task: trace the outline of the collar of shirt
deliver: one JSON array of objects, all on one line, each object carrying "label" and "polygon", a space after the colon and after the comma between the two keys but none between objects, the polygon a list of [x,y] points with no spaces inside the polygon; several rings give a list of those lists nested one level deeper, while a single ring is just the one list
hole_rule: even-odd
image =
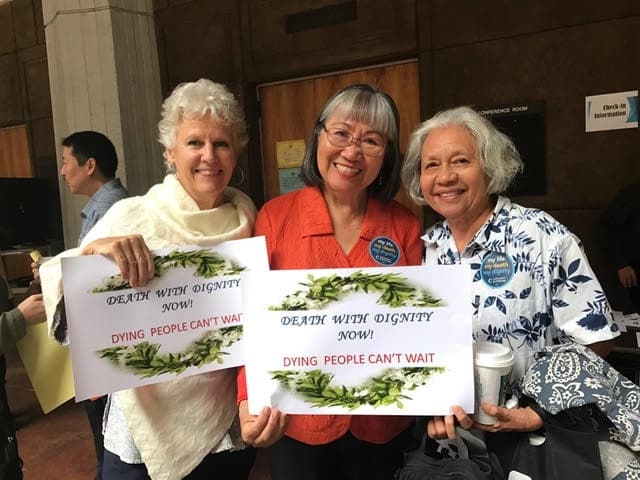
[{"label": "collar of shirt", "polygon": [[96,204],[107,201],[113,202],[113,193],[124,189],[119,178],[113,178],[102,185],[89,200],[82,210],[81,214],[85,217],[88,217],[94,209]]},{"label": "collar of shirt", "polygon": [[[302,237],[310,236],[333,234],[334,230],[327,205],[321,190],[317,187],[306,187],[300,193],[302,196],[303,214]],[[360,237],[366,240],[371,240],[379,236],[389,235],[388,234],[391,223],[391,217],[389,209],[385,208],[384,204],[380,201],[374,198],[369,197],[365,217],[360,232]]]},{"label": "collar of shirt", "polygon": [[[499,196],[492,213],[485,223],[476,233],[465,250],[473,252],[479,249],[506,253],[506,242],[507,228],[502,228],[508,219],[511,205],[510,199],[503,196]],[[428,248],[433,248],[440,250],[445,243],[451,242],[452,238],[451,231],[446,220],[437,223],[431,228],[421,237],[425,242]]]}]

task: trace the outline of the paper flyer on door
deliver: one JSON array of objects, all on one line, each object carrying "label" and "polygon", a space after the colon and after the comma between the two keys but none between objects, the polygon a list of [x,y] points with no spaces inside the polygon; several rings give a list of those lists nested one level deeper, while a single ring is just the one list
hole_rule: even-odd
[{"label": "paper flyer on door", "polygon": [[242,273],[242,288],[249,411],[256,415],[266,404],[292,414],[324,414],[439,415],[450,414],[451,405],[461,405],[468,413],[473,411],[474,388],[471,321],[472,305],[470,291],[471,273],[467,266],[430,266],[311,270],[252,271]]},{"label": "paper flyer on door", "polygon": [[100,256],[84,256],[62,259],[63,286],[69,332],[76,398],[80,400],[128,388],[147,385],[243,364],[243,316],[241,297],[241,272],[251,270],[268,270],[268,261],[264,236],[226,242],[210,247],[181,247],[154,251],[155,277],[144,287],[132,288],[120,275],[115,262]]}]

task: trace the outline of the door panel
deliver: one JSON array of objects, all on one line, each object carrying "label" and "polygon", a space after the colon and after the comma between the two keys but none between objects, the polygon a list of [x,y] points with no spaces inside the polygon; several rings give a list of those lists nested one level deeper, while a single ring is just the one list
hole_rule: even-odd
[{"label": "door panel", "polygon": [[34,176],[31,160],[27,130],[25,125],[20,125],[0,129],[0,177],[30,178]]},{"label": "door panel", "polygon": [[[276,142],[302,139],[307,142],[314,122],[321,109],[331,95],[344,86],[355,83],[369,83],[391,95],[398,107],[400,114],[400,148],[404,153],[411,132],[418,124],[420,119],[419,108],[418,63],[414,62],[390,65],[320,77],[303,79],[281,84],[260,86],[259,91],[261,117],[262,149],[266,199],[268,200],[280,194],[276,153]],[[417,206],[401,190],[396,199],[412,210],[422,221],[422,208]]]}]

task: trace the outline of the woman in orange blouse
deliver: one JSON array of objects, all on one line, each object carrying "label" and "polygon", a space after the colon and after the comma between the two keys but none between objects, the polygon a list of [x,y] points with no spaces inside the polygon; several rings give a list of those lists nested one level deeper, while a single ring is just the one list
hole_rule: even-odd
[{"label": "woman in orange blouse", "polygon": [[[255,235],[265,235],[271,269],[341,268],[420,265],[422,256],[421,225],[414,215],[392,199],[400,187],[399,175],[402,161],[398,146],[399,124],[397,108],[390,96],[367,85],[351,85],[339,91],[327,102],[315,124],[305,155],[301,176],[307,187],[271,200],[258,213]],[[240,371],[238,396],[243,437],[245,441],[256,446],[270,446],[271,480],[323,480],[390,479],[402,460],[402,452],[407,444],[414,417],[399,416],[343,415],[287,415],[267,407],[257,416],[249,416],[244,371]],[[390,246],[390,254],[379,256],[371,245],[376,240]]]}]

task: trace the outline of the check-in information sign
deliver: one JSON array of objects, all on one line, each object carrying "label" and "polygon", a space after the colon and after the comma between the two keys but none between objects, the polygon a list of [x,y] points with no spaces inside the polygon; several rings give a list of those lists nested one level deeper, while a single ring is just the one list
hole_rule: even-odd
[{"label": "check-in information sign", "polygon": [[632,91],[621,92],[591,96],[587,96],[585,100],[585,132],[634,128],[638,128],[638,90]]},{"label": "check-in information sign", "polygon": [[469,412],[473,411],[473,375],[470,284],[471,274],[466,266],[429,266],[318,270],[253,271],[241,274],[245,332],[246,370],[250,413],[257,414],[267,404],[288,413],[436,415],[449,414],[451,405],[459,405]]},{"label": "check-in information sign", "polygon": [[127,388],[136,387],[244,364],[243,335],[243,315],[241,299],[241,272],[249,270],[269,270],[264,236],[226,242],[209,248],[195,247],[154,251],[156,277],[144,287],[134,289],[121,277],[115,263],[100,256],[83,256],[62,259],[63,286],[69,330],[76,399],[80,400]]}]

